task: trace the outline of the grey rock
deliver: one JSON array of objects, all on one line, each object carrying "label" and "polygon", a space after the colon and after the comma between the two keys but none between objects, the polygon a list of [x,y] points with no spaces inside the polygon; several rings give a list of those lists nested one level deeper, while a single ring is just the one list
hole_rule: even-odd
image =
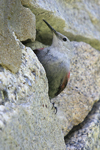
[{"label": "grey rock", "polygon": [[[55,98],[54,97],[51,101],[57,109],[57,117],[59,118],[62,129],[64,133],[64,135],[67,135],[69,131],[73,128],[73,126],[77,125],[82,122],[91,110],[93,106],[93,104],[99,100],[100,96],[100,52],[93,48],[88,44],[81,42],[80,43],[76,42],[71,42],[74,48],[72,52],[71,60],[70,71],[70,79],[66,88],[60,95]],[[39,42],[34,42],[36,43],[28,43],[27,45],[31,47],[33,50],[37,48],[46,47]]]},{"label": "grey rock", "polygon": [[83,150],[81,149],[86,150],[100,150],[100,101],[98,101],[93,107],[91,111],[87,117],[84,121],[84,122],[77,126],[73,128],[73,130],[65,137],[66,145],[66,150]]},{"label": "grey rock", "polygon": [[[20,0],[8,0],[1,0],[0,3],[0,62],[0,132],[0,149],[10,150],[19,149],[25,150],[30,149],[35,149],[44,150],[42,149],[62,150],[66,149],[64,142],[62,129],[65,135],[76,125],[83,121],[90,111],[95,103],[100,99],[100,52],[96,51],[100,49],[100,4],[99,0],[95,1],[75,0],[76,1],[62,0],[63,1],[57,0],[41,0]],[[23,47],[20,41],[25,41],[28,39],[35,41],[35,18],[34,14],[36,15],[37,31],[37,40],[41,41],[46,44],[51,44],[52,34],[50,30],[44,24],[43,19],[47,20],[57,31],[67,36],[71,40],[88,42],[90,45],[83,43],[72,42],[75,47],[71,65],[71,77],[68,85],[64,92],[51,101],[55,103],[55,107],[57,107],[57,114],[54,113],[54,107],[53,109],[48,97],[48,82],[46,78],[45,71],[30,48]],[[70,135],[70,139],[66,138],[67,149],[77,149],[81,148],[86,149],[100,149],[100,138],[99,134],[100,128],[99,103],[98,101],[95,114],[88,118],[88,122],[83,123],[82,128]],[[36,42],[29,45],[32,49],[46,47],[40,43]],[[16,74],[14,74],[5,68],[6,67]],[[92,46],[96,49],[93,49]]]},{"label": "grey rock", "polygon": [[[46,0],[34,0],[29,1],[25,0],[21,0],[22,4],[27,7],[31,9],[32,12],[36,15],[37,21],[37,30],[38,30],[37,34],[37,38],[38,40],[43,42],[46,44],[50,44],[51,38],[52,40],[52,34],[48,31],[50,30],[46,28],[42,20],[43,19],[44,19],[51,24],[50,25],[54,27],[54,29],[68,37],[70,40],[77,41],[82,41],[88,43],[95,48],[100,50],[100,6],[100,1],[98,0],[97,1],[91,0],[92,1],[88,0],[74,0],[68,1],[70,0],[50,0],[52,1]],[[47,32],[49,32],[47,38]]]},{"label": "grey rock", "polygon": [[18,150],[20,149],[25,150],[29,149],[30,150],[44,150],[42,149],[51,150],[65,150],[65,146],[63,133],[62,133],[60,124],[58,119],[57,119],[49,99],[48,96],[48,84],[46,76],[45,71],[32,50],[28,47],[22,46],[22,62],[19,71],[15,74],[12,73],[8,70],[4,69],[0,71],[0,79],[1,83],[0,90],[2,90],[6,88],[8,95],[9,100],[4,102],[0,106],[0,150],[14,150],[14,149]]},{"label": "grey rock", "polygon": [[1,13],[0,22],[0,64],[6,67],[12,71],[12,72],[16,73],[18,70],[21,63],[21,56],[22,52],[21,51],[21,47],[19,43],[18,39],[21,41],[29,39],[35,40],[35,17],[29,9],[22,6],[20,0],[16,1],[17,0],[4,0],[6,1],[1,0],[0,3],[0,15]]},{"label": "grey rock", "polygon": [[77,125],[83,121],[88,114],[92,108],[94,103],[98,101],[100,97],[100,52],[96,50],[89,45],[85,43],[81,42],[80,43],[76,42],[72,42],[74,47],[73,55],[71,63],[70,74],[70,79],[68,84],[65,90],[57,97],[53,99],[52,98],[52,102],[55,102],[55,107],[57,107],[57,116],[60,120],[64,134],[67,135],[70,130],[71,130],[73,126]]}]

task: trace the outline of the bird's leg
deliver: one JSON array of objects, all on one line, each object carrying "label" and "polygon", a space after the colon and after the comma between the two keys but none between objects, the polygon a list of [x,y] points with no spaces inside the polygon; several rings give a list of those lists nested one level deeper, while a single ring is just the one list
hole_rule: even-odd
[{"label": "bird's leg", "polygon": [[54,108],[55,110],[55,115],[57,112],[57,108],[58,107],[54,106],[55,102],[53,102],[52,105],[53,105],[52,109]]}]

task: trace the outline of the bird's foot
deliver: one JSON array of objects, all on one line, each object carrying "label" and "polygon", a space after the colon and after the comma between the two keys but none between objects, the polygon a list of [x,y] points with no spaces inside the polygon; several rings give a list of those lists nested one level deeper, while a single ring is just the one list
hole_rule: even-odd
[{"label": "bird's foot", "polygon": [[54,108],[55,110],[55,114],[57,114],[57,107],[56,107],[54,102],[53,101],[52,106],[53,104],[52,109]]}]

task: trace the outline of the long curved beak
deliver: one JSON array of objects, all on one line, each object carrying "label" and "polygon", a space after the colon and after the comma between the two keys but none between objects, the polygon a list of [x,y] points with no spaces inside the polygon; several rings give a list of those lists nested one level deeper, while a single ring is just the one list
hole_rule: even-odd
[{"label": "long curved beak", "polygon": [[45,20],[43,18],[43,20],[51,30],[52,31],[57,35],[57,31]]}]

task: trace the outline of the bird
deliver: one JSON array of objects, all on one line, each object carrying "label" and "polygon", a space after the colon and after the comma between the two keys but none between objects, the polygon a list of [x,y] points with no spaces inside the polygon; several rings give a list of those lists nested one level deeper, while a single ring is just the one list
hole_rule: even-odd
[{"label": "bird", "polygon": [[50,99],[54,98],[55,97],[61,93],[65,88],[67,84],[70,77],[70,53],[71,45],[70,41],[67,37],[60,33],[55,30],[47,21],[43,19],[43,20],[53,33],[53,38],[51,46],[44,48],[34,49],[34,51],[40,62],[43,66],[46,72],[46,74],[48,81],[49,88],[48,93]]}]

